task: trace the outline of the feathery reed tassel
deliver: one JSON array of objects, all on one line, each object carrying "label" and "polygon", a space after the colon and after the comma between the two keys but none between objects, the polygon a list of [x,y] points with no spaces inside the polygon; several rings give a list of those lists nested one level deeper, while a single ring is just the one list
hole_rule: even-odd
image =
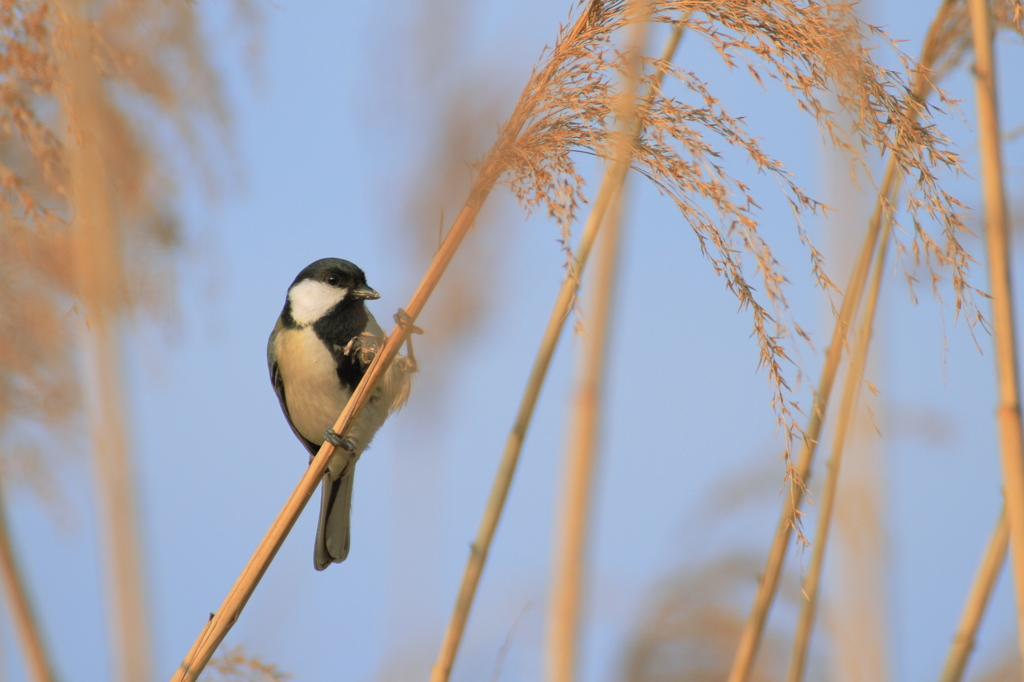
[{"label": "feathery reed tassel", "polygon": [[744,626],[729,677],[727,682],[748,682],[768,615],[774,600],[795,521],[804,493],[804,486],[808,480],[835,378],[847,338],[847,332],[859,308],[871,260],[878,247],[883,213],[888,213],[888,197],[895,184],[895,164],[890,162],[861,251],[845,291],[817,389],[796,468],[797,480],[790,480],[765,570],[760,580],[755,600]]},{"label": "feathery reed tassel", "polygon": [[[835,378],[846,342],[848,329],[859,307],[872,257],[877,248],[883,217],[888,227],[892,216],[897,177],[897,159],[891,153],[860,254],[848,281],[816,391],[796,469],[799,480],[790,482],[764,571],[760,579],[756,596],[744,626],[727,682],[748,682],[764,630],[768,614],[773,604],[793,528],[803,497],[805,484],[808,480]],[[912,113],[920,116],[920,108],[931,92],[933,86],[927,75],[938,56],[937,39],[955,0],[945,0],[931,23],[913,84]]]},{"label": "feathery reed tassel", "polygon": [[997,417],[1014,580],[1020,653],[1024,658],[1024,436],[1022,425],[1011,284],[1009,236],[1002,170],[1000,131],[996,92],[991,9],[987,0],[969,0],[975,58],[975,77],[985,221],[985,239],[987,248],[999,401]]}]

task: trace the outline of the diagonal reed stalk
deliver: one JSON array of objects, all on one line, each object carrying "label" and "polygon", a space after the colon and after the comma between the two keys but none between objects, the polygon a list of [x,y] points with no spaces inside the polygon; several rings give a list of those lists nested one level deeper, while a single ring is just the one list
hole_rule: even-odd
[{"label": "diagonal reed stalk", "polygon": [[[172,678],[172,682],[194,682],[240,615],[250,597],[308,501],[318,486],[335,447],[326,441],[289,497],[216,613],[212,615]],[[462,241],[472,226],[497,177],[492,171],[497,170],[496,161],[478,177],[468,199],[437,253],[427,272],[405,310],[413,322],[418,317]],[[372,363],[333,427],[337,433],[345,434],[360,410],[367,402],[373,389],[408,336],[409,326],[398,325]]]},{"label": "diagonal reed stalk", "polygon": [[547,682],[573,682],[577,679],[579,635],[585,577],[585,558],[589,533],[601,411],[605,379],[604,374],[614,285],[617,271],[621,224],[622,196],[620,191],[610,208],[601,232],[593,288],[593,305],[583,343],[583,356],[576,391],[570,442],[566,452],[565,479],[561,501],[561,517],[554,552],[554,566],[546,648]]},{"label": "diagonal reed stalk", "polygon": [[[497,141],[481,165],[468,197],[405,310],[412,322],[419,316],[466,235],[472,227],[490,192],[507,166],[509,152],[533,111],[537,101],[531,96],[550,82],[571,45],[597,15],[593,5],[580,13],[574,24],[556,45],[544,67],[531,78]],[[330,443],[325,442],[291,494],[219,608],[210,618],[172,677],[172,682],[195,682],[242,611],[301,512],[318,486],[334,449]],[[403,324],[396,327],[376,356],[334,425],[333,431],[344,434],[368,400],[374,388],[408,336],[410,327]],[[580,244],[580,250],[592,246],[592,242]],[[571,306],[572,294],[566,305]]]},{"label": "diagonal reed stalk", "polygon": [[[613,301],[617,277],[623,195],[620,189],[610,209],[601,233],[592,286],[593,301],[589,328],[583,339],[583,348],[569,443],[566,453],[561,516],[554,551],[553,579],[546,650],[548,682],[574,682],[578,676],[578,657],[585,574],[585,559],[589,534],[598,444],[602,421],[602,407]],[[647,22],[642,20],[630,26],[626,49],[627,71],[624,75],[617,118],[621,121],[632,121],[636,90],[642,71],[640,59],[646,40]],[[661,63],[672,61],[686,21],[674,25],[661,57]],[[628,141],[619,155],[628,154]]]},{"label": "diagonal reed stalk", "polygon": [[36,620],[13,548],[6,516],[6,502],[0,490],[0,577],[7,600],[11,618],[23,651],[24,665],[31,682],[51,682],[54,678],[53,670]]},{"label": "diagonal reed stalk", "polygon": [[1016,599],[1020,654],[1024,658],[1024,430],[1022,424],[1016,352],[1010,265],[1010,249],[1001,155],[1001,143],[996,89],[991,10],[988,0],[970,0],[969,4],[975,60],[975,78],[986,236],[999,400],[997,415],[1007,515]]},{"label": "diagonal reed stalk", "polygon": [[[811,469],[819,438],[850,326],[858,311],[871,261],[880,244],[880,235],[883,219],[889,229],[894,210],[893,204],[898,185],[897,158],[890,153],[883,179],[858,259],[850,275],[819,380],[796,468],[797,480],[790,480],[773,541],[751,610],[744,625],[727,682],[748,682],[763,634],[768,615],[773,604],[789,544]],[[919,116],[921,107],[931,93],[933,85],[929,78],[929,72],[938,57],[937,39],[956,0],[945,0],[931,23],[913,83],[912,107],[916,107],[913,113]]]},{"label": "diagonal reed stalk", "polygon": [[602,221],[618,191],[610,187],[615,182],[608,177],[624,178],[629,165],[612,162],[607,168],[602,185],[574,256],[571,269],[566,275],[545,331],[517,412],[516,419],[508,437],[489,497],[463,575],[459,590],[437,659],[431,671],[431,682],[447,682],[461,641],[490,546],[504,507],[525,438],[541,388],[565,321],[571,313],[577,287]]},{"label": "diagonal reed stalk", "polygon": [[977,631],[1005,561],[1009,542],[1009,527],[1004,507],[1000,514],[999,519],[991,537],[966,601],[958,629],[951,646],[939,682],[961,682],[970,654],[974,648]]},{"label": "diagonal reed stalk", "polygon": [[[280,511],[216,613],[212,614],[190,650],[171,678],[173,682],[192,682],[196,680],[238,617],[311,496],[318,486],[335,447],[325,442]],[[499,161],[493,158],[477,179],[464,206],[452,226],[424,277],[405,310],[413,322],[418,317],[465,236],[472,226],[495,181]],[[409,326],[398,325],[376,356],[333,427],[336,432],[344,434],[368,400],[373,389],[408,336]]]},{"label": "diagonal reed stalk", "polygon": [[[848,434],[856,414],[870,344],[889,242],[892,222],[887,220],[875,258],[866,308],[863,315],[850,361],[848,362],[829,464],[820,504],[811,561],[804,583],[804,598],[793,645],[787,682],[801,682],[804,677],[810,640],[813,633],[822,569],[830,531],[841,464]],[[895,198],[890,196],[890,202],[894,203]]]}]

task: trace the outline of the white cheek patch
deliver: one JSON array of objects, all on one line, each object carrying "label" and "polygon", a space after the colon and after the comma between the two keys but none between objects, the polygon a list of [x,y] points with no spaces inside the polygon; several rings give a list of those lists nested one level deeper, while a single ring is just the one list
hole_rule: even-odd
[{"label": "white cheek patch", "polygon": [[293,319],[300,325],[312,324],[322,317],[346,297],[348,289],[340,289],[315,280],[304,280],[291,288],[288,294]]}]

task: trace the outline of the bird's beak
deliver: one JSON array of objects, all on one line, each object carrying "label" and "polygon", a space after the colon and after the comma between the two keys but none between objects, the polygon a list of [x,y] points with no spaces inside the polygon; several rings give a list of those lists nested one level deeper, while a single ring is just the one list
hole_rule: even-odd
[{"label": "bird's beak", "polygon": [[370,287],[366,287],[364,288],[356,289],[350,292],[350,297],[356,299],[362,299],[375,300],[380,298],[380,294]]}]

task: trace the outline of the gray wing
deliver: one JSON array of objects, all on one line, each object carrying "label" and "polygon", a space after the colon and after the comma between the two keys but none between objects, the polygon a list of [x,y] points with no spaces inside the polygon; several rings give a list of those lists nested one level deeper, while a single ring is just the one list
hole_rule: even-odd
[{"label": "gray wing", "polygon": [[292,423],[288,409],[287,404],[284,382],[279,369],[274,350],[274,345],[277,334],[284,328],[280,318],[268,340],[267,352],[268,366],[271,382],[289,426],[297,438],[302,442],[313,458],[319,450],[320,446],[315,444],[301,436]]}]

